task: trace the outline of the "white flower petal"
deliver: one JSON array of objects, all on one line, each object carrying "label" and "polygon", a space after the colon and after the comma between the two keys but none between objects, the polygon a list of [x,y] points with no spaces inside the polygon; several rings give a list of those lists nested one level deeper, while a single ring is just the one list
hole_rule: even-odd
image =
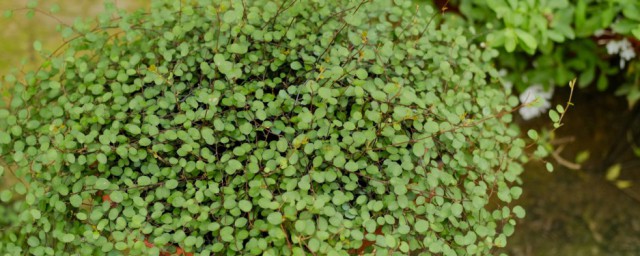
[{"label": "white flower petal", "polygon": [[621,45],[619,41],[615,41],[611,40],[606,44],[607,52],[611,55],[616,54],[620,51]]},{"label": "white flower petal", "polygon": [[[550,100],[553,94],[553,86],[549,91],[545,91],[543,86],[539,84],[535,84],[530,86],[523,92],[519,96],[521,103],[525,105],[518,111],[524,120],[529,120],[538,116],[539,116],[548,110],[551,106]],[[529,105],[529,104],[537,100],[536,104]]]},{"label": "white flower petal", "polygon": [[620,57],[626,60],[629,60],[637,56],[633,48],[624,48],[620,53]]},{"label": "white flower petal", "polygon": [[503,88],[508,91],[512,89],[513,87],[513,83],[509,81],[504,81],[503,84]]}]

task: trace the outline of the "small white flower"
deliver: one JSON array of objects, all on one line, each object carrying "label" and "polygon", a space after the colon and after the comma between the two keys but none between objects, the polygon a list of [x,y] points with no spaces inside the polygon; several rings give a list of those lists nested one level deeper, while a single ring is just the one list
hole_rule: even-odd
[{"label": "small white flower", "polygon": [[627,47],[629,48],[625,48],[620,52],[620,56],[622,59],[629,60],[637,56],[633,48],[631,47]]},{"label": "small white flower", "polygon": [[610,40],[606,45],[607,50],[608,54],[612,55],[617,54],[620,50],[621,46],[620,41],[618,41]]},{"label": "small white flower", "polygon": [[625,38],[624,39],[617,41],[610,40],[612,41],[607,42],[606,46],[608,54],[613,55],[618,54],[620,57],[620,67],[621,69],[625,67],[626,62],[636,57],[635,51],[631,43]]},{"label": "small white flower", "polygon": [[513,83],[510,81],[504,80],[502,86],[503,84],[503,88],[507,91],[511,91],[511,90],[513,87]]},{"label": "small white flower", "polygon": [[545,91],[542,85],[536,84],[528,87],[525,91],[520,94],[520,101],[524,106],[518,111],[524,120],[529,120],[534,118],[542,114],[548,110],[551,106],[550,100],[553,94],[553,87],[549,91]]},{"label": "small white flower", "polygon": [[594,31],[594,36],[599,37],[605,34],[605,30],[601,29]]}]

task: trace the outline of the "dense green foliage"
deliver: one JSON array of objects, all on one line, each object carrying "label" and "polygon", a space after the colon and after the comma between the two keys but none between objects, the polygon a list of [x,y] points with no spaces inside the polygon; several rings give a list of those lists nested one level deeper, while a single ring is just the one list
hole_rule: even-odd
[{"label": "dense green foliage", "polygon": [[[533,84],[541,84],[547,87],[566,85],[572,79],[578,76],[578,85],[582,87],[594,84],[601,90],[607,89],[611,80],[615,81],[614,87],[620,95],[626,96],[631,106],[640,99],[640,82],[638,70],[640,64],[635,57],[640,47],[640,2],[633,0],[616,0],[612,1],[594,0],[528,0],[524,1],[508,0],[457,0],[450,3],[466,21],[476,28],[478,34],[486,43],[488,47],[503,48],[507,54],[501,54],[497,61],[499,67],[508,70],[507,78],[521,91]],[[616,49],[623,40],[628,44],[626,54]]]},{"label": "dense green foliage", "polygon": [[[0,252],[12,255],[29,254],[40,255],[139,255],[188,252],[200,255],[343,255],[362,252],[378,255],[436,254],[451,255],[483,255],[505,245],[524,209],[508,204],[520,195],[519,180],[524,144],[516,127],[510,124],[517,98],[508,95],[498,82],[498,74],[490,62],[498,53],[469,43],[462,28],[431,24],[434,13],[430,8],[416,10],[410,1],[232,1],[232,6],[212,5],[210,0],[189,1],[155,0],[150,13],[117,13],[111,8],[98,19],[98,28],[79,22],[61,32],[69,40],[64,50],[51,56],[39,69],[19,77],[7,76],[4,85],[13,88],[9,108],[0,110],[0,151],[3,161],[0,173],[20,180],[0,193]],[[35,45],[43,55],[50,55]]]}]

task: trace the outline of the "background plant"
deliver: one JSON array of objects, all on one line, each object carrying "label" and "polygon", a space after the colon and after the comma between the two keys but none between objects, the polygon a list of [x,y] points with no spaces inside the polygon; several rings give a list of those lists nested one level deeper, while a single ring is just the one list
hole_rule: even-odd
[{"label": "background plant", "polygon": [[150,13],[117,11],[110,4],[95,24],[78,22],[61,30],[67,41],[60,51],[48,52],[36,43],[33,47],[47,59],[39,69],[5,77],[4,87],[11,91],[7,109],[0,110],[0,152],[4,158],[0,173],[20,180],[0,193],[3,214],[0,251],[10,254],[167,254],[219,254],[314,255],[434,253],[439,254],[486,254],[506,244],[506,237],[513,233],[516,218],[525,216],[523,208],[508,204],[520,196],[519,179],[525,143],[511,120],[519,100],[503,91],[491,60],[498,52],[470,44],[465,31],[455,26],[431,24],[433,9],[418,9],[407,1],[304,1],[300,2],[240,1],[212,5],[210,1],[154,1]]},{"label": "background plant", "polygon": [[621,82],[614,86],[618,94],[624,95],[632,107],[640,97],[640,85],[635,71],[638,63],[635,57],[640,41],[640,2],[624,0],[579,0],[575,1],[535,0],[528,1],[500,0],[481,1],[477,0],[459,0],[449,3],[452,9],[462,16],[464,21],[475,25],[480,40],[490,47],[502,48],[507,54],[501,54],[498,63],[499,67],[507,70],[506,79],[514,84],[519,92],[532,85],[540,84],[546,87],[566,85],[573,77],[578,77],[578,85],[583,88],[594,83],[599,90],[608,89],[610,80]]}]

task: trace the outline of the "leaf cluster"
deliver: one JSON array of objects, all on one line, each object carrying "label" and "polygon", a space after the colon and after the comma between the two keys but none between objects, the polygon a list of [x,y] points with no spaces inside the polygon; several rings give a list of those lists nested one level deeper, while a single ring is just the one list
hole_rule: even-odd
[{"label": "leaf cluster", "polygon": [[522,91],[530,85],[536,84],[564,86],[576,77],[580,88],[595,84],[598,90],[608,89],[611,78],[624,77],[623,86],[619,87],[617,93],[626,96],[631,106],[640,98],[640,85],[634,71],[638,66],[637,58],[624,65],[619,62],[626,62],[608,54],[605,45],[613,41],[628,40],[636,53],[640,48],[640,4],[636,1],[610,1],[588,0],[569,1],[565,0],[533,0],[529,1],[499,0],[482,1],[478,0],[460,0],[450,2],[467,23],[475,27],[480,37],[486,42],[487,46],[505,50],[505,54],[501,54],[497,64],[508,71],[507,79],[515,84],[518,90]]},{"label": "leaf cluster", "polygon": [[522,207],[508,205],[523,192],[518,186],[524,145],[516,126],[510,125],[517,100],[503,91],[491,62],[498,51],[480,49],[466,38],[462,27],[429,26],[432,8],[415,9],[409,1],[268,1],[188,1],[156,0],[149,12],[122,12],[109,7],[95,25],[80,22],[62,31],[68,40],[61,52],[40,52],[51,57],[37,70],[4,80],[12,93],[8,108],[0,110],[0,152],[3,166],[0,175],[17,177],[19,181],[1,192],[0,252],[15,255],[144,255],[187,254],[208,255],[406,255],[411,254],[482,255],[506,244],[506,238],[514,232],[515,219],[525,216]]}]

